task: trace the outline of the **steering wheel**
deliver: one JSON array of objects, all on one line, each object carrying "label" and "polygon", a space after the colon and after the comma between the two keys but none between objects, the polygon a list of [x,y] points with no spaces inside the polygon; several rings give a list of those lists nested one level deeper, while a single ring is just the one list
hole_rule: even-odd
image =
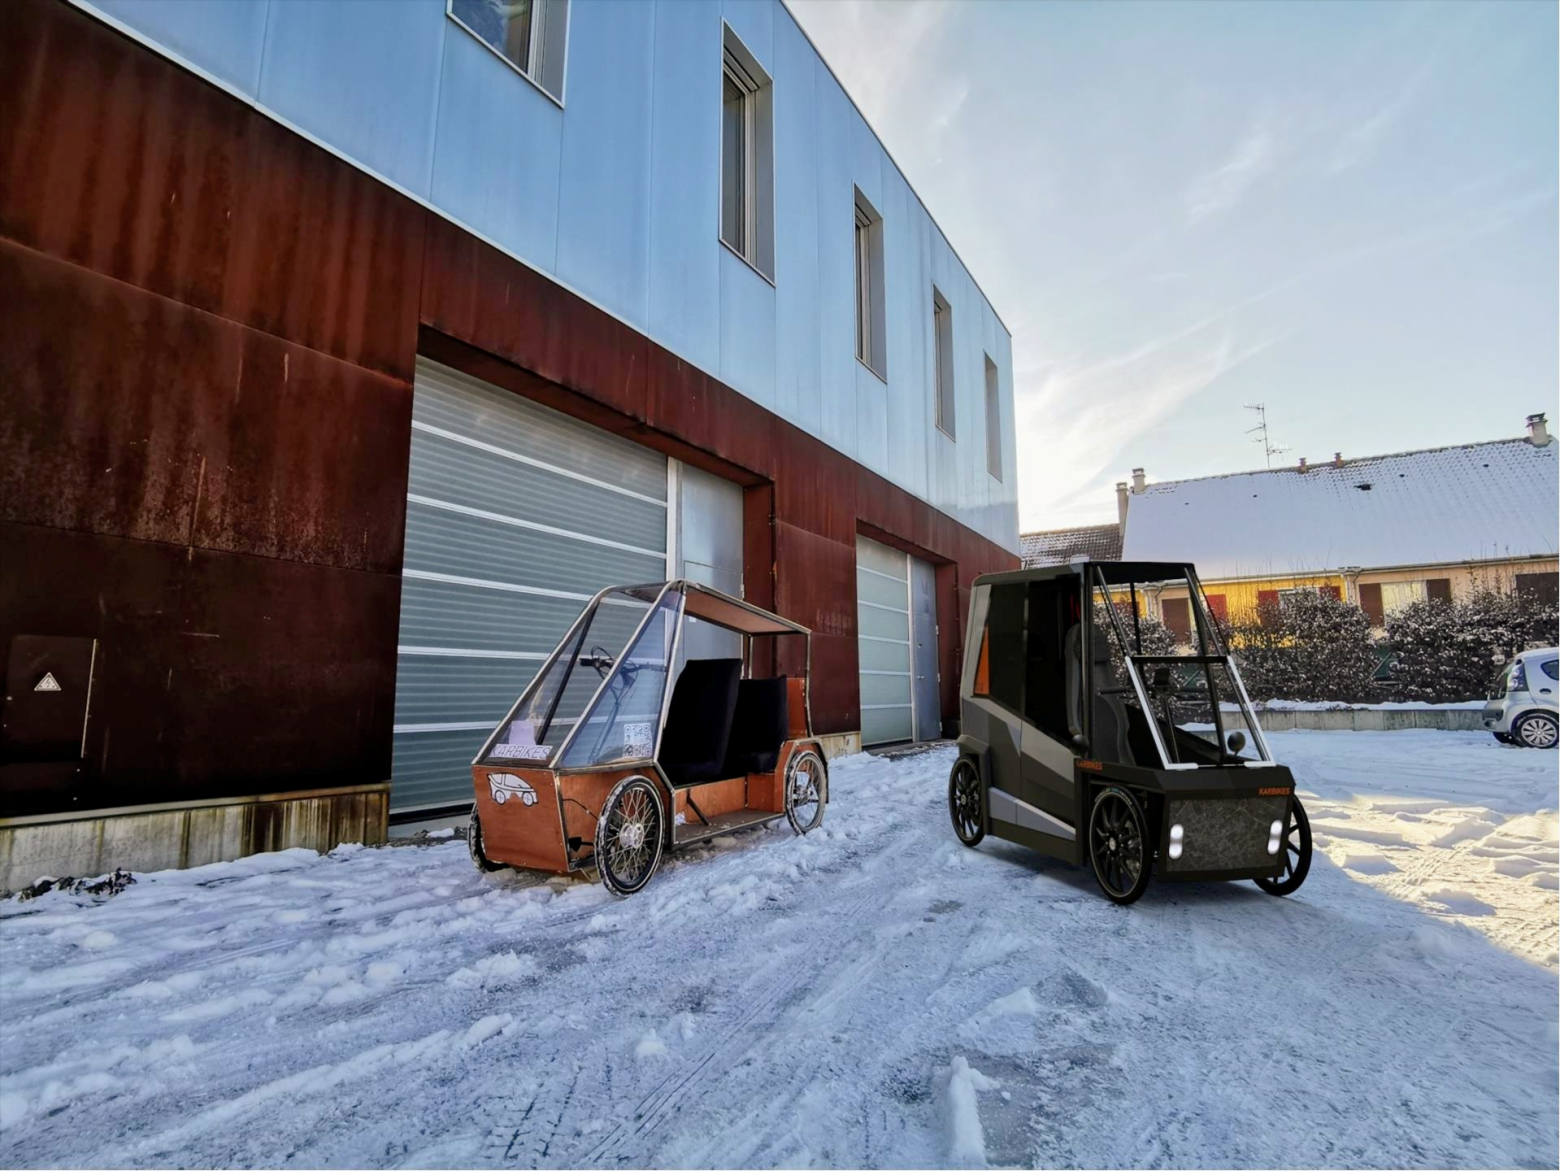
[{"label": "steering wheel", "polygon": [[615,663],[614,657],[603,647],[594,644],[590,649],[590,654],[588,658],[582,658],[581,661],[592,667],[603,680],[607,677]]}]

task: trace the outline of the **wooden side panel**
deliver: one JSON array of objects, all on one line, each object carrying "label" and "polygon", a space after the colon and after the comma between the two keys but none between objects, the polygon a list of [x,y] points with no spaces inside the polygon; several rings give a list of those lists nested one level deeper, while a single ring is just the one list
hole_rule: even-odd
[{"label": "wooden side panel", "polygon": [[787,680],[788,722],[788,734],[791,739],[799,739],[809,735],[806,702],[806,683],[800,676],[790,676]]},{"label": "wooden side panel", "polygon": [[746,776],[695,786],[689,789],[678,789],[675,793],[677,813],[683,814],[689,823],[697,822],[697,816],[687,804],[690,793],[693,801],[707,818],[738,811],[748,808],[748,782]]},{"label": "wooden side panel", "polygon": [[[499,768],[478,765],[472,768],[475,802],[482,829],[484,851],[489,859],[512,866],[561,873],[568,873],[568,858],[558,806],[558,778],[547,770]],[[494,798],[490,775],[501,772],[521,779],[531,790],[535,800],[523,793],[510,793],[501,805]]]}]

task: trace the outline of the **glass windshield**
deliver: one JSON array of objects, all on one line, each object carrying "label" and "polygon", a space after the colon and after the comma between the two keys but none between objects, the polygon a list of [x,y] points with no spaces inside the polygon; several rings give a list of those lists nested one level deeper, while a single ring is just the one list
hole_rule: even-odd
[{"label": "glass windshield", "polygon": [[560,761],[562,767],[602,766],[646,759],[654,756],[683,595],[680,590],[668,592],[649,617],[633,644],[604,668],[605,683]]},{"label": "glass windshield", "polygon": [[578,722],[586,706],[632,637],[661,589],[657,586],[612,590],[588,607],[535,678],[529,683],[482,758],[485,763],[547,763]]},{"label": "glass windshield", "polygon": [[1230,766],[1267,760],[1261,737],[1222,629],[1211,613],[1195,576],[1181,575],[1161,580],[1115,584],[1097,578],[1093,585],[1094,636],[1105,644],[1096,651],[1095,687],[1119,702],[1129,728],[1138,730],[1133,751],[1139,763],[1148,764],[1146,739],[1153,741],[1153,752],[1164,766]]}]

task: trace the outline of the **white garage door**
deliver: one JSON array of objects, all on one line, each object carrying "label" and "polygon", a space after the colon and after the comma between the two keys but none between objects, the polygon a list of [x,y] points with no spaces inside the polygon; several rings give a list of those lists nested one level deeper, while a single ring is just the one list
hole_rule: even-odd
[{"label": "white garage door", "polygon": [[857,594],[862,743],[866,745],[935,738],[941,734],[938,690],[935,605],[935,572],[930,564],[863,537],[857,537]]},{"label": "white garage door", "polygon": [[911,650],[909,560],[905,554],[865,538],[857,538],[857,593],[862,743],[866,745],[914,739]]},{"label": "white garage door", "polygon": [[667,577],[667,460],[650,450],[430,361],[419,359],[415,383],[398,661],[391,808],[397,813],[471,802],[470,760],[589,598],[604,586],[663,580]]}]

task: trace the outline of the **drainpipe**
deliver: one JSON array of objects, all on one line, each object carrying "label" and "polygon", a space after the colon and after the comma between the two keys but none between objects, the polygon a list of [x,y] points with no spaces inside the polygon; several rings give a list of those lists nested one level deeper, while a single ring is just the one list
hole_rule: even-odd
[{"label": "drainpipe", "polygon": [[1344,579],[1344,599],[1348,604],[1358,606],[1359,602],[1358,585],[1358,578],[1363,571],[1363,567],[1355,566],[1351,567],[1342,567],[1340,571]]}]

